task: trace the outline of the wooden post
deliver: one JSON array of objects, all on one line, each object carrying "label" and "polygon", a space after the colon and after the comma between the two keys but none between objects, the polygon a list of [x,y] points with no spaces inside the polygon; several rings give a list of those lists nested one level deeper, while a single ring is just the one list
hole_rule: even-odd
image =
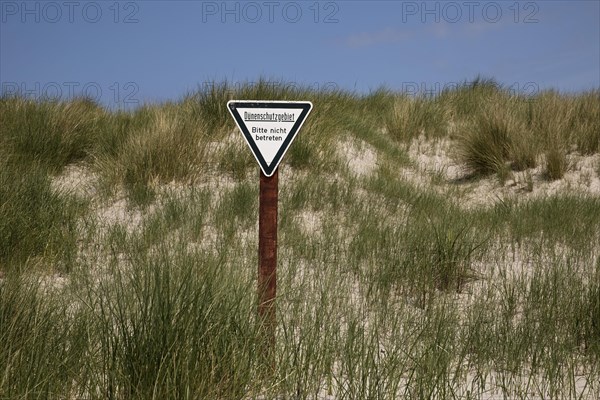
[{"label": "wooden post", "polygon": [[276,291],[277,233],[278,186],[278,172],[276,169],[272,176],[268,178],[261,170],[260,175],[259,214],[259,254],[258,277],[258,314],[265,337],[266,353],[271,353],[275,345],[276,313],[275,303]]}]

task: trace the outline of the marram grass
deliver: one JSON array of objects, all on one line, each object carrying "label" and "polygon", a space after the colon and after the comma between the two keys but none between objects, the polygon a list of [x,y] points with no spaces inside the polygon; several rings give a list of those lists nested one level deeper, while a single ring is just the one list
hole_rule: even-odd
[{"label": "marram grass", "polygon": [[[563,192],[522,202],[518,197],[475,209],[463,207],[464,193],[457,189],[450,195],[400,173],[413,167],[406,150],[415,140],[452,141],[456,159],[474,176],[503,175],[541,165],[548,179],[560,179],[569,168],[568,154],[598,154],[598,91],[571,96],[550,91],[529,97],[513,95],[491,80],[480,80],[429,98],[411,98],[382,88],[366,96],[344,91],[319,91],[263,80],[237,88],[226,82],[207,87],[176,102],[143,106],[133,111],[108,111],[90,101],[38,102],[15,98],[0,98],[0,340],[0,398],[5,399],[237,399],[324,398],[347,399],[501,398],[598,398],[600,394],[600,204],[597,197]],[[310,100],[316,107],[280,167],[278,281],[276,343],[270,357],[264,357],[262,330],[256,316],[258,169],[224,107],[231,98]],[[71,168],[86,170],[95,180],[94,192],[82,198],[75,190],[57,190],[54,182]],[[365,174],[355,174],[344,154],[355,141],[370,147],[376,164]]]}]

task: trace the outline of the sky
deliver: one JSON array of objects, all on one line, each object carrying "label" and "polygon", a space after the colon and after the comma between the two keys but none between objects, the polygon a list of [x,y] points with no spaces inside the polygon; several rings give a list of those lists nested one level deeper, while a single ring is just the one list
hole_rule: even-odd
[{"label": "sky", "polygon": [[383,87],[412,94],[432,94],[480,76],[493,78],[516,93],[531,94],[551,88],[564,92],[576,92],[600,88],[600,0],[572,1],[259,1],[20,1],[0,0],[0,86],[4,95],[17,93],[30,98],[54,98],[67,99],[77,96],[91,97],[109,107],[134,107],[141,104],[175,100],[212,82],[227,80],[234,85],[256,82],[259,78],[322,89],[341,89],[364,93]]}]

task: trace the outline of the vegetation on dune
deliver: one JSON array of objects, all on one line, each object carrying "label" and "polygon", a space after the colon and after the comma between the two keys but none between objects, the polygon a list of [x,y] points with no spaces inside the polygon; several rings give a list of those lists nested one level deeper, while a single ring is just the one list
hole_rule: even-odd
[{"label": "vegetation on dune", "polygon": [[516,171],[536,167],[540,156],[544,156],[548,179],[560,179],[567,170],[566,155],[573,150],[585,155],[598,153],[600,149],[600,92],[596,90],[576,95],[561,94],[554,91],[545,91],[531,96],[517,95],[492,80],[477,79],[473,82],[452,90],[447,90],[432,98],[412,98],[401,95],[396,101],[396,112],[391,115],[387,128],[392,135],[402,141],[424,135],[428,137],[454,137],[458,140],[457,157],[476,174],[486,175],[492,173],[504,174],[507,167]]},{"label": "vegetation on dune", "polygon": [[[402,173],[415,168],[407,149],[420,140],[451,141],[456,161],[465,166],[474,182],[538,168],[547,180],[561,179],[570,167],[570,156],[600,153],[600,92],[570,95],[549,91],[530,96],[514,95],[493,80],[479,79],[435,96],[414,98],[382,88],[367,95],[335,90],[318,91],[268,80],[236,87],[226,82],[207,86],[177,102],[145,106],[129,111],[109,111],[84,98],[66,102],[37,102],[20,98],[0,98],[0,341],[0,398],[180,399],[319,398],[360,399],[484,398],[492,393],[505,398],[599,398],[600,389],[600,198],[571,191],[536,197],[514,196],[483,207],[465,208],[463,183],[446,182],[443,191],[433,179],[409,179]],[[316,106],[280,167],[277,341],[270,360],[259,350],[265,345],[256,319],[257,167],[225,108],[228,99],[310,100]],[[73,170],[84,170],[95,182],[74,182],[71,189],[55,184]],[[373,153],[367,173],[352,171],[363,145]],[[92,194],[79,194],[77,186],[94,185]],[[600,163],[591,167],[600,176]]]}]

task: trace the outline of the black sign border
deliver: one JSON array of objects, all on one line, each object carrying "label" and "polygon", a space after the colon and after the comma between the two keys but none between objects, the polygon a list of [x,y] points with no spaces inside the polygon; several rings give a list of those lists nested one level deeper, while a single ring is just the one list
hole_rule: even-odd
[{"label": "black sign border", "polygon": [[[237,125],[243,134],[253,154],[258,162],[263,173],[268,177],[272,176],[286,152],[290,146],[313,106],[311,102],[305,101],[266,101],[244,100],[232,100],[227,103],[228,109],[236,122]],[[274,108],[283,109],[300,109],[302,110],[295,123],[273,159],[270,165],[264,159],[237,109],[239,107],[243,108],[266,109],[270,109]]]}]

